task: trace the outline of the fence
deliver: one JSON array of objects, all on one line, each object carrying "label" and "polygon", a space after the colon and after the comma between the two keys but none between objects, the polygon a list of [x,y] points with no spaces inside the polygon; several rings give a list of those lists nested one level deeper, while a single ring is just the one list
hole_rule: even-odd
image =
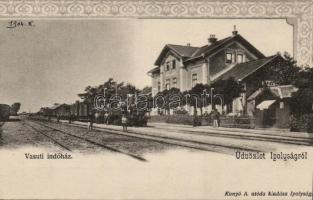
[{"label": "fence", "polygon": [[[220,127],[236,128],[240,128],[251,129],[255,128],[255,118],[247,116],[224,116],[220,117]],[[194,123],[194,117],[191,115],[163,115],[161,116],[152,116],[149,118],[149,122],[154,122],[171,123],[176,124],[193,125]],[[201,117],[199,116],[196,121],[198,125],[206,126],[207,125],[212,126],[213,122],[211,118],[209,116],[207,117]]]}]

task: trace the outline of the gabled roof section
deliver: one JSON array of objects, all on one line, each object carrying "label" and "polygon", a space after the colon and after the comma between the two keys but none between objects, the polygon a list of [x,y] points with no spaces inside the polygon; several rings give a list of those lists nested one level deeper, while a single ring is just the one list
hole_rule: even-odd
[{"label": "gabled roof section", "polygon": [[279,86],[275,86],[264,88],[260,88],[248,97],[248,101],[254,100],[255,99],[259,96],[263,94],[263,93],[267,88],[274,96],[275,97],[281,99],[290,98],[294,92],[295,92],[299,89],[292,85],[281,85]]},{"label": "gabled roof section", "polygon": [[187,58],[191,57],[194,52],[199,49],[199,47],[185,46],[181,45],[167,44],[163,49],[160,54],[156,61],[155,60],[155,65],[160,65],[163,58],[168,51],[171,50],[176,54],[181,57],[186,58]]},{"label": "gabled roof section", "polygon": [[185,46],[180,45],[168,44],[169,47],[175,50],[183,57],[191,57],[195,51],[199,49],[199,47]]},{"label": "gabled roof section", "polygon": [[293,95],[292,94],[298,90],[298,88],[297,88],[292,85],[280,85],[282,86],[278,86],[270,87],[271,92],[276,96],[280,98],[280,99],[289,98]]},{"label": "gabled roof section", "polygon": [[210,45],[205,45],[201,47],[194,47],[186,45],[187,46],[181,45],[167,44],[162,50],[155,63],[156,66],[159,66],[167,52],[171,50],[173,53],[182,58],[184,62],[199,58],[200,58],[204,55],[209,55],[223,48],[232,42],[236,41],[240,43],[241,44],[254,55],[255,55],[257,59],[261,59],[265,58],[264,54],[263,54],[250,43],[239,34],[237,34],[232,36],[224,38],[225,39],[218,40],[214,43]]},{"label": "gabled roof section", "polygon": [[197,58],[203,55],[203,54],[208,55],[209,55],[221,49],[230,43],[236,41],[243,45],[244,46],[255,55],[258,59],[263,58],[265,58],[264,54],[263,54],[250,43],[239,34],[236,34],[238,35],[228,37],[217,41],[211,45],[206,45],[202,47],[198,48],[200,49],[196,51],[189,60],[194,60],[192,59]]},{"label": "gabled roof section", "polygon": [[279,58],[284,59],[280,56],[278,55],[274,55],[272,56],[266,57],[262,59],[255,60],[243,63],[238,64],[233,67],[229,70],[220,76],[215,79],[214,81],[221,80],[225,80],[231,77],[232,77],[236,80],[242,79],[240,80],[242,80],[247,77],[273,60]]},{"label": "gabled roof section", "polygon": [[156,73],[160,72],[160,68],[158,67],[156,67],[148,71],[148,74],[153,73],[155,73],[158,72]]},{"label": "gabled roof section", "polygon": [[211,45],[205,45],[201,47],[195,52],[194,53],[192,56],[192,57],[196,57],[200,56],[204,53],[210,52],[212,50],[220,46],[226,42],[227,41],[231,39],[233,37],[228,37],[217,41]]}]

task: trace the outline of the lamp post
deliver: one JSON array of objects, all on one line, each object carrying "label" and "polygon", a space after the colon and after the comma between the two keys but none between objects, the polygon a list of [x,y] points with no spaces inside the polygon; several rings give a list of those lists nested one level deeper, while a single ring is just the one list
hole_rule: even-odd
[{"label": "lamp post", "polygon": [[213,92],[214,88],[212,88],[210,89],[211,93],[210,96],[211,94],[211,111],[213,111]]},{"label": "lamp post", "polygon": [[217,95],[214,95],[214,97],[218,97],[219,98],[221,103],[222,112],[223,114],[223,109],[224,99],[223,95],[219,94],[215,94]]},{"label": "lamp post", "polygon": [[104,88],[103,92],[103,96],[105,99],[106,93],[107,88]]},{"label": "lamp post", "polygon": [[202,105],[203,107],[207,107],[207,100],[206,99],[207,89],[204,89],[203,92],[204,98],[203,96],[203,101]]}]

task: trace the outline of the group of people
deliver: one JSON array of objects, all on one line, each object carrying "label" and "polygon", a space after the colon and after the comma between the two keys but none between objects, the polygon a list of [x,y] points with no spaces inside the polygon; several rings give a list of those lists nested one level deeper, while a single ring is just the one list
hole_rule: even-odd
[{"label": "group of people", "polygon": [[[210,116],[213,122],[213,127],[215,127],[216,128],[220,126],[220,113],[216,110],[218,109],[214,108],[209,115],[206,110],[203,117],[208,117]],[[123,132],[127,132],[128,120],[127,113],[126,115],[125,113],[121,115],[121,123],[123,128]],[[95,114],[91,114],[90,116],[89,114],[88,130],[92,130],[93,128],[93,123],[94,125],[96,115]],[[107,113],[104,114],[105,120],[105,124],[107,124],[108,126],[109,120],[109,114]],[[198,125],[198,118],[196,114],[194,117],[193,127]]]},{"label": "group of people", "polygon": [[[128,119],[126,114],[123,114],[121,117],[121,121],[124,133],[125,132],[127,132]],[[88,126],[88,130],[92,130],[93,129],[93,125],[95,121],[95,116],[96,118],[95,114],[90,114],[89,117]],[[108,126],[109,121],[109,117],[108,113],[105,113],[105,124],[107,124]]]},{"label": "group of people", "polygon": [[[217,110],[215,107],[211,112],[210,115],[206,110],[203,116],[208,119],[211,117],[211,118],[213,122],[213,127],[215,127],[215,128],[220,126],[220,114]],[[193,126],[196,126],[198,124],[197,115],[195,115],[194,118]]]}]

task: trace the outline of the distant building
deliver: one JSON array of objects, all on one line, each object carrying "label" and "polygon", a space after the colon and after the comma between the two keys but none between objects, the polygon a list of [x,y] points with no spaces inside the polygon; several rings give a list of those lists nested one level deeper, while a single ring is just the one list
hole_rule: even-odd
[{"label": "distant building", "polygon": [[212,34],[208,39],[208,43],[201,47],[194,47],[189,44],[185,45],[181,45],[167,44],[162,50],[155,62],[155,68],[151,69],[148,73],[151,77],[152,81],[152,96],[155,96],[157,93],[166,89],[177,88],[181,91],[189,90],[198,83],[209,84],[213,83],[218,80],[225,80],[232,77],[237,81],[241,81],[246,91],[238,98],[234,99],[230,105],[226,105],[226,112],[230,114],[240,114],[240,113],[252,115],[252,112],[248,112],[247,98],[253,93],[260,88],[261,83],[255,79],[263,69],[281,62],[286,61],[279,55],[275,55],[267,57],[238,33],[235,27],[232,35],[223,39],[219,40]]}]

